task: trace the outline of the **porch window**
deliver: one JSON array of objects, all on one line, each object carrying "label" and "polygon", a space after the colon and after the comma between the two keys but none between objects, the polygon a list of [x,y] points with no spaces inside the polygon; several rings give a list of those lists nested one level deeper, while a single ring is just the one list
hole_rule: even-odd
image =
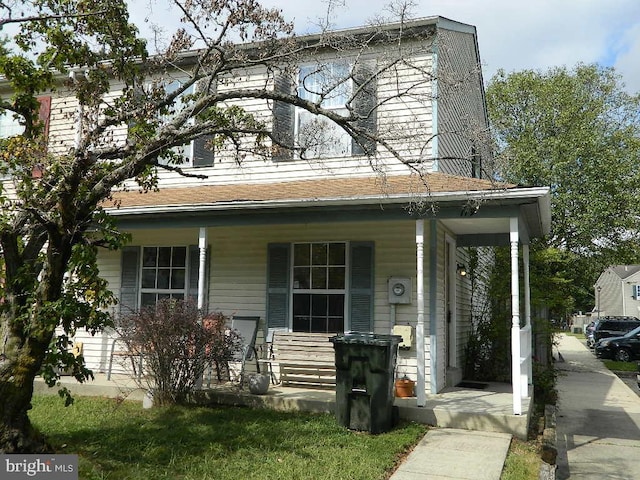
[{"label": "porch window", "polygon": [[373,242],[313,242],[292,244],[282,243],[269,244],[267,255],[267,328],[299,331],[332,333],[347,330],[366,332],[373,332],[374,254]]},{"label": "porch window", "polygon": [[186,269],[187,247],[143,247],[142,256],[141,289],[141,306],[155,305],[161,299],[170,298],[183,300],[186,296]]},{"label": "porch window", "polygon": [[[123,246],[121,259],[120,314],[127,314],[138,310],[141,306],[154,305],[160,298],[172,298],[181,299],[190,298],[196,301],[198,293],[199,265],[199,245],[189,245],[188,247],[182,246]],[[205,293],[208,287],[205,276]]]},{"label": "porch window", "polygon": [[328,333],[340,332],[344,331],[345,307],[345,301],[346,243],[306,243],[294,245],[293,280],[293,331]]}]

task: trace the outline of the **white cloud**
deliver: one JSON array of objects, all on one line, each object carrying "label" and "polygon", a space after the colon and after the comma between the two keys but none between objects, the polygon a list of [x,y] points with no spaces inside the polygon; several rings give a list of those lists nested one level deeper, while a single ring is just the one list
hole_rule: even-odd
[{"label": "white cloud", "polygon": [[[413,10],[415,16],[422,17],[438,15],[476,26],[478,33],[480,53],[484,68],[484,76],[488,81],[499,68],[509,71],[528,69],[546,69],[555,66],[571,67],[578,63],[598,63],[614,67],[623,76],[629,90],[633,92],[640,91],[640,25],[640,1],[635,0],[418,0]],[[318,19],[326,15],[328,1],[262,0],[263,5],[282,9],[285,17],[294,20],[298,32],[307,33],[314,30]],[[337,9],[331,20],[336,27],[341,28],[363,25],[376,15],[389,13],[384,9],[390,0],[342,0],[345,6]],[[132,19],[145,27],[143,21],[149,2],[154,10],[150,21],[168,25],[179,16],[175,13],[168,13],[164,0],[148,0],[141,2],[132,0]]]}]

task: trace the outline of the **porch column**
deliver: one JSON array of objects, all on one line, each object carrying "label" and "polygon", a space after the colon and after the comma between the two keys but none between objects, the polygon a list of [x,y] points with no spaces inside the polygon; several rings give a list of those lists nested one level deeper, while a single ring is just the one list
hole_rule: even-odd
[{"label": "porch column", "polygon": [[527,379],[526,391],[523,392],[523,398],[528,397],[528,386],[532,384],[532,355],[533,351],[532,334],[531,307],[530,271],[530,267],[529,244],[524,244],[523,249],[524,289],[525,311],[525,328],[527,331],[527,367],[526,371]]},{"label": "porch column", "polygon": [[518,253],[519,242],[518,219],[514,217],[510,219],[510,243],[511,265],[511,296],[512,318],[511,341],[512,367],[512,385],[513,411],[516,416],[522,414],[521,387],[521,356],[520,327],[519,282],[519,276]]},{"label": "porch column", "polygon": [[424,274],[423,270],[424,252],[424,220],[419,218],[416,222],[416,241],[417,263],[417,314],[416,337],[417,384],[416,389],[417,406],[422,407],[426,405],[426,395],[425,390],[426,386],[425,371],[425,353],[424,330]]},{"label": "porch column", "polygon": [[199,266],[198,283],[197,306],[198,310],[202,313],[205,303],[206,264],[207,233],[207,231],[205,227],[201,227],[199,230]]}]

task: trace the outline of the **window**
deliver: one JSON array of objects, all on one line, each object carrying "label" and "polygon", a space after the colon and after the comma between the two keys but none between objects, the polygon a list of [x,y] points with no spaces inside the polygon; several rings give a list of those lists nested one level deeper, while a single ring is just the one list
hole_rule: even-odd
[{"label": "window", "polygon": [[632,298],[636,299],[640,299],[640,285],[632,285]]},{"label": "window", "polygon": [[346,243],[306,243],[304,244],[295,244],[293,248],[293,331],[328,333],[342,332],[344,330],[346,279]]},{"label": "window", "polygon": [[19,121],[15,117],[15,113],[8,111],[4,111],[0,116],[0,138],[8,138],[13,136],[23,134],[25,127],[19,123]]},{"label": "window", "polygon": [[[301,98],[319,104],[324,108],[340,115],[356,114],[357,119],[352,123],[358,130],[374,134],[377,128],[377,88],[374,61],[363,60],[355,65],[345,60],[324,63],[304,65],[299,68],[295,85],[291,85],[293,80],[284,74],[275,75],[273,89],[287,95],[296,94]],[[299,149],[305,158],[340,157],[362,155],[374,155],[377,142],[365,135],[354,139],[334,123],[325,117],[315,115],[301,108],[294,108],[291,104],[281,101],[275,101],[273,108],[273,133],[278,143],[274,151],[274,160],[294,160],[293,149]],[[347,107],[347,103],[351,107],[351,113]]]},{"label": "window", "polygon": [[267,328],[317,332],[340,332],[346,330],[372,333],[374,317],[374,243],[356,241],[352,242],[270,243],[267,250],[267,279],[266,318]]},{"label": "window", "polygon": [[142,252],[141,291],[141,306],[155,305],[159,299],[167,298],[184,299],[186,295],[187,247],[143,247]]},{"label": "window", "polygon": [[[349,115],[346,105],[352,94],[352,81],[350,77],[350,65],[346,63],[329,63],[324,65],[313,65],[301,67],[299,72],[298,87],[298,96],[303,99],[320,104],[321,107],[341,115]],[[305,110],[298,108],[296,112],[296,139],[299,146],[305,150],[305,156],[309,158],[330,157],[335,156],[339,157],[351,155],[351,137],[341,128],[325,117],[312,114]]]},{"label": "window", "polygon": [[[126,246],[122,249],[121,258],[120,299],[120,313],[127,314],[138,309],[142,306],[155,304],[160,298],[191,298],[195,301],[198,295],[200,263],[200,251],[198,245],[186,246]],[[208,290],[207,278],[205,277],[205,292]]]},{"label": "window", "polygon": [[[169,161],[173,160],[170,165],[180,167],[194,167],[211,166],[213,163],[213,153],[207,143],[210,137],[204,136],[193,141],[187,144],[174,147],[171,150],[174,156],[182,161],[174,161],[177,159],[168,157],[158,158],[158,163],[162,165],[169,165]],[[161,117],[162,122],[168,122],[189,105],[192,100],[187,100],[189,96],[193,94],[195,90],[193,85],[188,88],[176,99],[169,112]],[[182,86],[182,82],[177,79],[165,85],[165,90],[167,94],[175,92]]]}]

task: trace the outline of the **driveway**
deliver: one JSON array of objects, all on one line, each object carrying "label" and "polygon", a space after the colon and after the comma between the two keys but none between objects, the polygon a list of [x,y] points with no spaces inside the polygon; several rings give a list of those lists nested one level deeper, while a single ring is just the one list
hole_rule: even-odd
[{"label": "driveway", "polygon": [[558,452],[556,479],[568,479],[640,479],[640,397],[614,374],[604,367],[603,363],[594,356],[582,342],[572,336],[561,334],[557,348],[558,385],[559,402],[557,414]]}]

